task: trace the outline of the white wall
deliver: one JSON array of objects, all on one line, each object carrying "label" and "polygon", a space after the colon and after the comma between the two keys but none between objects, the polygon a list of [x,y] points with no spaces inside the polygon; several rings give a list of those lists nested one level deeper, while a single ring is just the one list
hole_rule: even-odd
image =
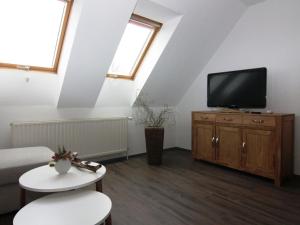
[{"label": "white wall", "polygon": [[267,103],[267,108],[275,112],[287,112],[296,114],[295,155],[295,173],[300,174],[300,106],[299,102],[300,90],[300,63],[299,59],[300,45],[300,0],[269,0],[260,4],[250,7],[243,16],[194,82],[181,100],[177,107],[178,115],[176,141],[176,145],[184,148],[191,149],[191,111],[196,110],[206,110],[206,91],[207,73],[266,66],[268,68]]},{"label": "white wall", "polygon": [[[131,107],[117,107],[79,108],[57,109],[51,106],[26,106],[22,107],[18,106],[8,106],[0,108],[0,149],[7,148],[11,147],[10,130],[10,122],[35,121],[41,121],[58,120],[71,119],[94,118],[104,118],[126,116],[131,116]],[[128,132],[129,152],[130,155],[134,154],[143,153],[145,152],[145,146],[144,131],[143,126],[136,124],[133,120],[129,120]],[[167,127],[165,131],[165,135],[164,148],[175,147],[175,127]]]},{"label": "white wall", "polygon": [[26,71],[0,68],[0,106],[15,105],[23,106],[30,105],[56,105],[58,96],[60,92],[60,88],[68,62],[73,43],[74,38],[81,12],[82,4],[84,0],[76,0],[73,5],[72,12],[70,16],[64,44],[57,74],[44,72],[30,71]]},{"label": "white wall", "polygon": [[58,92],[59,77],[55,74],[44,73],[38,72],[30,72],[8,69],[0,69],[0,105],[34,105],[55,104],[56,99],[56,95]]}]

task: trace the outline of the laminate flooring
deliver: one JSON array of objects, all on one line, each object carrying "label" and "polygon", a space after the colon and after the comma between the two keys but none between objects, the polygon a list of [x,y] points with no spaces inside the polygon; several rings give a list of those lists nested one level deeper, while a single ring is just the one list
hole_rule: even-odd
[{"label": "laminate flooring", "polygon": [[[190,152],[177,150],[164,151],[163,166],[148,166],[145,155],[131,158],[127,161],[116,162],[107,165],[107,173],[103,181],[103,192],[111,198],[113,203],[112,216],[112,225],[300,225],[300,179],[296,178],[285,184],[282,188],[275,187],[272,181],[259,177],[207,163],[193,160]],[[13,213],[0,216],[0,225],[12,225]]]}]

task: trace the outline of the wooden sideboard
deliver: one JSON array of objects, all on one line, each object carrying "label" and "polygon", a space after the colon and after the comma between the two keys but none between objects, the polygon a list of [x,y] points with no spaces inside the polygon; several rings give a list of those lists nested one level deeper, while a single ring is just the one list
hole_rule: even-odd
[{"label": "wooden sideboard", "polygon": [[192,112],[192,153],[194,159],[203,160],[228,167],[251,173],[257,175],[273,179],[276,185],[280,186],[283,180],[293,175],[293,158],[294,136],[294,114],[279,114],[275,113],[269,114],[257,114],[237,112],[231,113],[212,111],[204,111],[202,112]]}]

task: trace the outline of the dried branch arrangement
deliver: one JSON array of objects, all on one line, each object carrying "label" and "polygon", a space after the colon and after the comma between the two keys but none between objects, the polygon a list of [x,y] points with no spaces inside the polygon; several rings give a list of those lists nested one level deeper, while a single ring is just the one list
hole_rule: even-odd
[{"label": "dried branch arrangement", "polygon": [[142,92],[136,100],[133,110],[133,117],[136,122],[136,123],[145,125],[145,127],[152,127],[159,128],[164,127],[167,123],[171,124],[175,124],[175,114],[174,110],[167,105],[166,104],[162,107],[150,107],[151,103],[143,93]]}]

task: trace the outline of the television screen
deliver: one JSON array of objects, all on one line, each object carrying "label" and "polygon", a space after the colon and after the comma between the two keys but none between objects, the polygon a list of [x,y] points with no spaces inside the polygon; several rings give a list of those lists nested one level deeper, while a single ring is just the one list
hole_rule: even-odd
[{"label": "television screen", "polygon": [[252,69],[235,71],[216,73],[208,74],[207,85],[207,107],[217,107],[240,108],[266,108],[266,82],[267,68],[256,68]]}]

